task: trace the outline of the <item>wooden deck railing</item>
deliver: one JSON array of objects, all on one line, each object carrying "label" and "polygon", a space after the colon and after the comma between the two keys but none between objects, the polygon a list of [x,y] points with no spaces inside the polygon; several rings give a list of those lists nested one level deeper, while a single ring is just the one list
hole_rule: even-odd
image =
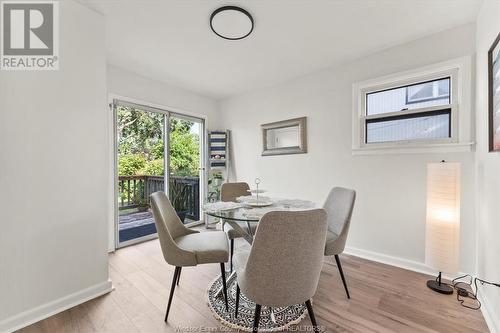
[{"label": "wooden deck railing", "polygon": [[[118,198],[120,210],[136,208],[142,208],[147,209],[149,206],[149,198],[151,194],[157,191],[164,191],[164,176],[136,175],[138,176],[119,176],[118,185],[119,196]],[[199,208],[199,177],[187,177],[171,176],[169,182],[170,198],[177,193],[182,193],[183,197],[182,200],[187,211],[186,215],[189,219],[198,220],[200,215]]]}]

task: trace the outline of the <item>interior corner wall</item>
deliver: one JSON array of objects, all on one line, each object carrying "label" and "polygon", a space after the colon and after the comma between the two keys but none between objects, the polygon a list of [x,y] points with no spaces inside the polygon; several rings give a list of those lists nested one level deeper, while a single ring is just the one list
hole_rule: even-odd
[{"label": "interior corner wall", "polygon": [[[352,87],[354,83],[441,62],[475,53],[475,24],[468,24],[385,50],[338,67],[323,70],[282,84],[228,99],[220,103],[220,122],[232,131],[233,163],[235,173],[233,180],[253,182],[256,177],[261,178],[261,187],[267,190],[271,196],[308,199],[322,205],[330,189],[335,186],[344,186],[356,189],[357,199],[347,245],[353,252],[410,266],[424,268],[426,183],[426,163],[443,160],[462,162],[461,250],[460,271],[475,272],[475,212],[474,208],[475,166],[473,152],[449,153],[394,154],[386,155],[352,156]],[[308,116],[308,154],[261,156],[262,146],[260,124],[283,120],[302,116]],[[470,127],[474,126],[473,113],[471,109]]]},{"label": "interior corner wall", "polygon": [[108,137],[105,114],[106,105],[104,17],[72,0],[59,1],[60,35],[59,71],[0,71],[0,211],[0,332],[9,332],[111,290],[111,284],[108,277],[107,234],[107,213],[109,204],[107,195]]},{"label": "interior corner wall", "polygon": [[[476,42],[477,48],[476,61],[476,103],[477,149],[476,153],[477,181],[477,219],[478,227],[477,276],[500,284],[500,243],[499,239],[500,233],[500,152],[488,153],[488,89],[487,52],[500,31],[500,2],[496,0],[485,0],[480,10],[477,20]],[[492,332],[500,332],[500,288],[485,285],[481,290],[484,306],[484,313]]]}]

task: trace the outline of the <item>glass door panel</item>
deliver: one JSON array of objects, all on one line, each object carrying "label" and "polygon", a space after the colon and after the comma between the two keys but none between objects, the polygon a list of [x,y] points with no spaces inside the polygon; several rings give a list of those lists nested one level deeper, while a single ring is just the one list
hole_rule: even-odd
[{"label": "glass door panel", "polygon": [[138,106],[123,105],[117,104],[115,110],[117,137],[117,168],[118,184],[117,188],[118,216],[117,236],[118,240],[118,247],[153,237],[156,233],[156,228],[150,208],[150,202],[149,198],[152,193],[165,190],[165,148],[164,144],[166,115],[162,113],[149,111]]},{"label": "glass door panel", "polygon": [[171,114],[169,118],[169,148],[168,152],[169,168],[169,197],[173,206],[184,224],[189,224],[200,220],[200,199],[202,197],[203,186],[201,186],[203,177],[203,152],[202,148],[204,131],[203,126],[203,121],[200,119]]}]

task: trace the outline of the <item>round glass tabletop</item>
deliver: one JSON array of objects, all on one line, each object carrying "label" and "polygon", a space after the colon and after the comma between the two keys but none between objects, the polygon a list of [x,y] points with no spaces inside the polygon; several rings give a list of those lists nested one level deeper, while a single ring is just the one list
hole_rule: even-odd
[{"label": "round glass tabletop", "polygon": [[261,216],[253,215],[248,213],[248,209],[242,207],[228,210],[221,210],[206,212],[209,216],[225,219],[228,220],[248,222],[259,222]]},{"label": "round glass tabletop", "polygon": [[314,203],[310,201],[298,200],[274,199],[272,203],[268,205],[258,207],[254,207],[246,203],[226,203],[218,202],[205,205],[205,211],[207,215],[228,220],[247,222],[259,222],[263,215],[271,211],[294,211],[314,208]]}]

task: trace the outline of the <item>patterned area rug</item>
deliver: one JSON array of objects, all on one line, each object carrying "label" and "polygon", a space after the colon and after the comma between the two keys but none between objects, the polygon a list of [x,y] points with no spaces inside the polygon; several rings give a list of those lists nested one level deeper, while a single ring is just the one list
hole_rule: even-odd
[{"label": "patterned area rug", "polygon": [[[216,294],[222,288],[222,281],[220,276],[211,283],[207,292],[209,305],[214,315],[220,322],[226,326],[244,331],[252,331],[255,309],[255,303],[248,299],[244,294],[240,292],[240,300],[239,305],[238,318],[235,318],[236,279],[236,275],[227,281],[229,311],[225,311],[225,305],[223,293]],[[305,304],[299,304],[287,307],[274,308],[262,307],[259,324],[259,332],[266,332],[281,331],[286,329],[292,325],[297,324],[306,316],[307,310]]]}]

